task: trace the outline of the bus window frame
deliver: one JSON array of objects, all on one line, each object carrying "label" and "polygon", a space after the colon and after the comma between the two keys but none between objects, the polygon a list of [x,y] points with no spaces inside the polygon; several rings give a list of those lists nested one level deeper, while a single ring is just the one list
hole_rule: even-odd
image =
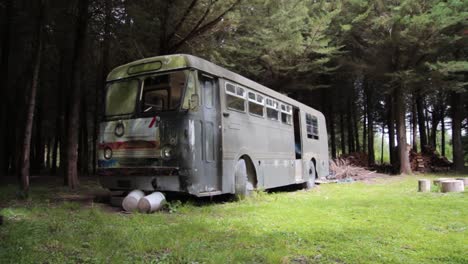
[{"label": "bus window frame", "polygon": [[[142,82],[140,78],[136,76],[132,76],[132,77],[116,80],[110,81],[106,83],[104,91],[104,103],[102,107],[102,114],[103,112],[102,119],[104,121],[110,121],[122,119],[128,119],[137,118],[139,117],[138,113],[139,105],[139,94],[141,90],[142,86]],[[138,89],[134,108],[132,113],[123,114],[111,115],[106,115],[107,97],[108,88],[113,84],[115,83],[128,81],[132,81],[135,80],[138,82]]]},{"label": "bus window frame", "polygon": [[[225,95],[224,97],[226,109],[230,111],[236,111],[234,112],[244,113],[244,114],[248,111],[246,103],[247,101],[247,91],[248,91],[245,87],[226,81],[224,87]],[[244,110],[241,110],[229,107],[227,103],[227,95],[228,95],[243,99],[244,105]],[[235,87],[235,91],[234,93],[227,90],[227,85],[229,84]],[[238,88],[243,90],[243,96],[238,95],[237,92]]]},{"label": "bus window frame", "polygon": [[[272,98],[266,97],[265,100],[266,114],[266,118],[269,120],[278,122],[279,120],[280,122],[280,116],[279,118],[280,110],[280,103],[276,100]],[[275,119],[268,117],[268,108],[276,111],[276,119]],[[272,104],[273,105],[269,105],[268,103],[268,100],[270,100]],[[276,104],[276,108],[275,106]]]},{"label": "bus window frame", "polygon": [[[293,125],[292,116],[292,106],[284,103],[280,103],[280,118],[281,123],[292,126]],[[283,122],[281,114],[283,113],[287,115],[286,119],[287,121],[287,122]],[[283,107],[284,105],[285,109],[283,111]],[[288,118],[289,116],[289,119]],[[289,120],[289,123],[288,121]]]},{"label": "bus window frame", "polygon": [[[248,113],[253,116],[260,118],[264,118],[265,116],[265,97],[256,92],[252,91],[247,91],[248,103]],[[261,115],[251,112],[250,107],[250,103],[256,104],[262,106],[262,115]],[[255,98],[255,99],[250,98],[250,94],[253,94]],[[259,96],[260,97],[262,97],[261,101],[258,101]]]}]

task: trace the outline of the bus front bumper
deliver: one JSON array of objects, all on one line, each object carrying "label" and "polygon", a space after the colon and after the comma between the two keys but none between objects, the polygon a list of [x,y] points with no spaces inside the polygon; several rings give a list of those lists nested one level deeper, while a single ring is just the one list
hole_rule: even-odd
[{"label": "bus front bumper", "polygon": [[99,180],[103,187],[112,190],[130,190],[139,189],[145,191],[170,191],[179,192],[184,191],[184,185],[178,168],[119,168],[111,169],[107,168],[98,170]]}]

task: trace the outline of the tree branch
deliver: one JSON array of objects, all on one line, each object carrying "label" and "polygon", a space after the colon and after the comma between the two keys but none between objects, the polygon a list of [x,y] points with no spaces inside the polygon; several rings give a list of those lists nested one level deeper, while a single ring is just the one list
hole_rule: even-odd
[{"label": "tree branch", "polygon": [[191,4],[189,6],[184,13],[182,17],[177,24],[172,32],[167,38],[167,40],[168,42],[172,40],[176,33],[185,21],[190,13],[191,12],[198,1],[199,0],[192,0]]},{"label": "tree branch", "polygon": [[173,46],[170,50],[172,52],[176,51],[181,46],[186,42],[190,40],[197,35],[201,34],[205,32],[218,23],[226,14],[234,9],[242,0],[236,0],[232,5],[221,14],[217,17],[211,21],[200,27],[199,27],[202,22],[206,18],[207,12],[205,12],[205,14],[199,22],[187,36]]}]

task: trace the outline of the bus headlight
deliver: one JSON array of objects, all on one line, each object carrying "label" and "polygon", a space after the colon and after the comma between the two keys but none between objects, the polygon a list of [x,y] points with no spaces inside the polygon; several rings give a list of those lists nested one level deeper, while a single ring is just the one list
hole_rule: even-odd
[{"label": "bus headlight", "polygon": [[114,132],[117,137],[119,137],[123,136],[125,132],[124,125],[122,123],[118,123],[115,128]]},{"label": "bus headlight", "polygon": [[166,147],[161,150],[161,154],[162,158],[167,160],[172,158],[172,149],[170,147]]},{"label": "bus headlight", "polygon": [[112,158],[112,152],[111,148],[106,148],[104,151],[104,158],[108,160]]}]

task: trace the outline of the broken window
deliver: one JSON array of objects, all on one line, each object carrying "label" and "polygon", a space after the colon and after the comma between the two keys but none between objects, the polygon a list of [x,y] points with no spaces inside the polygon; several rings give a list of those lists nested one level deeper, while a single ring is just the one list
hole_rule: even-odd
[{"label": "broken window", "polygon": [[278,120],[279,107],[279,103],[276,101],[270,98],[267,98],[266,101],[266,106],[267,118],[271,120]]},{"label": "broken window", "polygon": [[292,107],[288,105],[282,104],[281,105],[281,120],[283,123],[291,125],[292,123]]},{"label": "broken window", "polygon": [[245,112],[245,89],[239,86],[234,86],[233,84],[227,83],[226,84],[226,105],[228,109],[230,109]]},{"label": "broken window", "polygon": [[310,114],[306,114],[306,121],[307,137],[313,139],[319,139],[318,125],[318,121],[317,117]]},{"label": "broken window", "polygon": [[248,93],[249,101],[249,113],[251,113],[251,114],[263,117],[263,112],[264,106],[263,108],[264,101],[263,96],[260,95],[252,92],[250,92]]}]

